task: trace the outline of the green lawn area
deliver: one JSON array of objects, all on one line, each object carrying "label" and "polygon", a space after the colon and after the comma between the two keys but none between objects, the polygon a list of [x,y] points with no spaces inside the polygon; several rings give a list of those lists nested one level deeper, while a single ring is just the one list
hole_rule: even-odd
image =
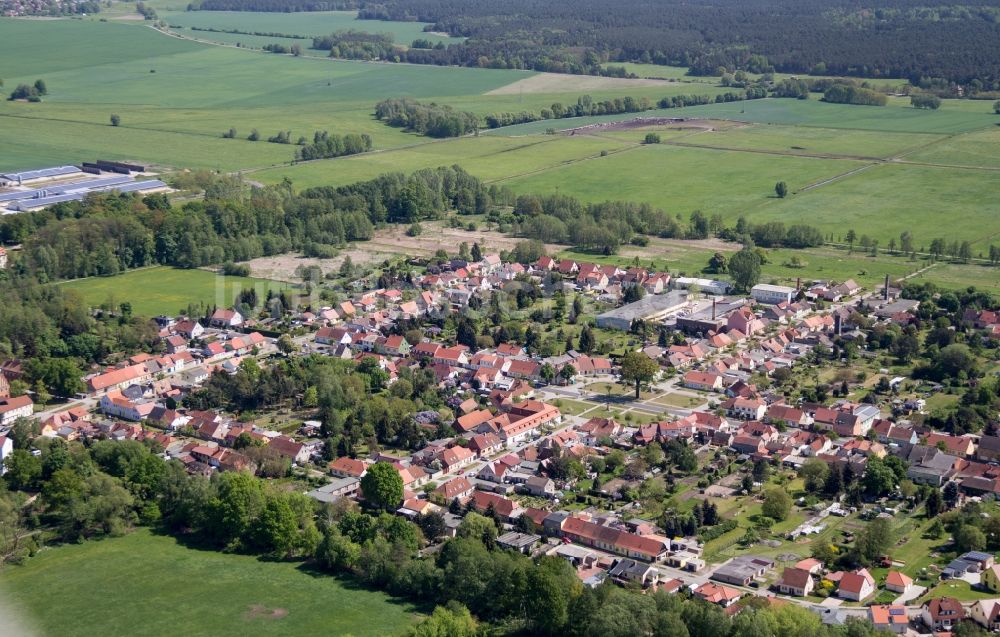
[{"label": "green lawn area", "polygon": [[269,289],[279,290],[289,285],[267,280],[225,276],[202,270],[177,269],[163,266],[136,270],[110,277],[95,277],[59,283],[64,288],[78,292],[86,304],[93,307],[108,305],[114,307],[123,302],[130,302],[136,315],[153,316],[161,314],[174,315],[187,308],[189,304],[228,307],[241,289],[255,288],[259,298],[265,298]]},{"label": "green lawn area", "polygon": [[309,572],[295,563],[269,562],[251,557],[185,548],[170,537],[155,535],[145,529],[124,537],[44,550],[21,567],[7,568],[0,577],[6,600],[26,614],[26,623],[40,634],[64,637],[100,635],[104,637],[143,635],[211,635],[222,636],[307,634],[377,636],[399,633],[415,620],[415,609],[378,592],[365,590],[351,582]]},{"label": "green lawn area", "polygon": [[560,410],[565,415],[578,415],[595,407],[602,408],[598,404],[589,402],[564,398],[559,398],[552,401]]},{"label": "green lawn area", "polygon": [[687,395],[672,393],[668,393],[654,399],[652,402],[659,405],[670,406],[682,408],[693,408],[707,401],[708,399],[695,398]]},{"label": "green lawn area", "polygon": [[945,596],[953,597],[964,602],[969,602],[981,599],[988,599],[995,598],[997,594],[987,591],[974,590],[969,583],[963,580],[947,580],[942,582],[928,591],[920,598],[910,604],[921,604],[926,601],[933,598]]}]

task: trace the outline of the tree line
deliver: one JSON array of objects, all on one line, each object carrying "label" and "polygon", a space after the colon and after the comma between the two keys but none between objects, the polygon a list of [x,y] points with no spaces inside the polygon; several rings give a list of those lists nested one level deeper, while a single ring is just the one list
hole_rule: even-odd
[{"label": "tree line", "polygon": [[351,29],[338,31],[329,35],[313,38],[312,49],[330,51],[330,57],[346,59],[367,60],[392,59],[398,48],[394,43],[394,36],[389,33],[382,33],[374,34]]}]

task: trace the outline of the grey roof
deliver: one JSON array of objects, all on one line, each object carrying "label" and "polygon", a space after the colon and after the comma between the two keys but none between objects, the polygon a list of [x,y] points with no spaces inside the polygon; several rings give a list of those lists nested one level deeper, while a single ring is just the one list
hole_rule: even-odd
[{"label": "grey roof", "polygon": [[519,549],[532,546],[541,540],[541,536],[516,532],[508,532],[498,537],[496,541],[499,545]]},{"label": "grey roof", "polygon": [[1,177],[11,181],[20,181],[59,176],[81,171],[77,166],[68,165],[66,166],[55,167],[12,173],[5,173],[0,176]]},{"label": "grey roof", "polygon": [[152,190],[166,187],[165,183],[159,180],[147,180],[147,181],[127,183],[121,182],[111,185],[106,185],[86,190],[77,190],[56,195],[22,199],[19,199],[8,207],[12,210],[22,211],[69,201],[82,200],[87,194],[101,192],[117,191],[123,193],[147,190]]},{"label": "grey roof", "polygon": [[334,480],[325,485],[307,493],[307,495],[322,502],[334,502],[342,496],[334,495],[334,492],[350,487],[355,483],[360,483],[360,479],[353,477],[347,477]]},{"label": "grey roof", "polygon": [[665,294],[648,295],[638,301],[608,311],[598,315],[597,319],[600,323],[604,319],[632,320],[638,318],[642,318],[684,304],[687,299],[687,292],[674,290]]}]

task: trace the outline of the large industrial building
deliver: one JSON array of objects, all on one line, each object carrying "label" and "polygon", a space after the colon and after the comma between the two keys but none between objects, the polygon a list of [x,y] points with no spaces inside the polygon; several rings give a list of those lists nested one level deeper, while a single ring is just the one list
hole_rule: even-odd
[{"label": "large industrial building", "polygon": [[636,319],[651,322],[659,321],[674,313],[678,312],[686,306],[688,294],[684,291],[672,291],[665,294],[649,295],[640,300],[609,311],[596,316],[596,323],[599,328],[623,330],[628,330]]},{"label": "large industrial building", "polygon": [[84,163],[80,166],[62,166],[28,171],[0,174],[0,214],[12,214],[41,209],[57,203],[80,200],[93,193],[103,193],[111,191],[149,193],[169,190],[167,184],[157,179],[136,179],[132,173],[145,177],[144,166],[99,160],[94,163]]}]

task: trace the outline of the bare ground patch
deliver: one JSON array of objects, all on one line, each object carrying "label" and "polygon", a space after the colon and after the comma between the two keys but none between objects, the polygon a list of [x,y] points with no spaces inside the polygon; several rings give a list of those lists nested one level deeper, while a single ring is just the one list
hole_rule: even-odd
[{"label": "bare ground patch", "polygon": [[670,85],[671,81],[660,79],[634,79],[547,73],[540,73],[531,77],[523,79],[487,92],[486,95],[504,95],[524,93],[542,93],[573,92],[624,89],[647,86],[663,86]]},{"label": "bare ground patch", "polygon": [[256,604],[249,606],[247,611],[243,616],[249,620],[258,619],[275,620],[283,618],[288,615],[288,610],[284,608],[269,608],[263,605]]}]

